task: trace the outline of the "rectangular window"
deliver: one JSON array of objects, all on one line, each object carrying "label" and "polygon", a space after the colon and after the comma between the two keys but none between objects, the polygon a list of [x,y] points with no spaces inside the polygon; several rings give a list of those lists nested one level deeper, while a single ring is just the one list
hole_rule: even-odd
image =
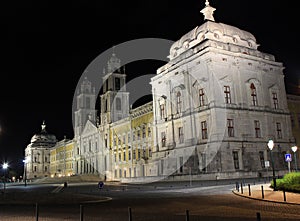
[{"label": "rectangular window", "polygon": [[254,121],[255,129],[255,136],[256,138],[260,138],[261,137],[260,122],[256,120]]},{"label": "rectangular window", "polygon": [[131,158],[131,151],[128,151],[128,159],[130,162]]},{"label": "rectangular window", "polygon": [[224,86],[225,103],[227,104],[231,104],[231,97],[230,86]]},{"label": "rectangular window", "polygon": [[252,83],[250,86],[251,91],[252,103],[253,106],[257,106],[257,95],[255,85]]},{"label": "rectangular window", "polygon": [[133,159],[136,160],[136,150],[133,150]]},{"label": "rectangular window", "polygon": [[200,89],[199,90],[199,106],[201,107],[205,105],[205,96],[204,89],[202,88]]},{"label": "rectangular window", "polygon": [[208,138],[207,129],[207,123],[208,122],[204,121],[202,122],[201,123],[202,137],[202,139],[207,139]]},{"label": "rectangular window", "polygon": [[126,161],[126,152],[124,150],[123,155],[123,160]]},{"label": "rectangular window", "polygon": [[118,90],[116,91],[120,90],[120,78],[115,78],[115,90]]},{"label": "rectangular window", "polygon": [[128,145],[130,142],[130,137],[131,139],[130,134],[130,132],[128,135]]},{"label": "rectangular window", "polygon": [[234,124],[233,119],[227,119],[227,123],[228,133],[228,137],[234,137]]},{"label": "rectangular window", "polygon": [[149,150],[149,158],[152,157],[152,151],[150,147]]},{"label": "rectangular window", "polygon": [[274,109],[278,109],[278,100],[277,93],[273,92],[272,95],[273,102],[274,108]]},{"label": "rectangular window", "polygon": [[239,169],[239,158],[238,151],[233,151],[234,168],[236,169]]},{"label": "rectangular window", "polygon": [[138,149],[138,160],[140,160],[141,156],[141,151],[142,150]]},{"label": "rectangular window", "polygon": [[142,137],[145,138],[146,136],[146,128],[147,127],[143,126],[142,133]]},{"label": "rectangular window", "polygon": [[121,161],[122,160],[121,157],[121,153],[119,153],[118,156],[118,160]]},{"label": "rectangular window", "polygon": [[137,133],[138,139],[139,141],[140,139],[140,129]]},{"label": "rectangular window", "polygon": [[148,127],[148,137],[151,137],[151,129],[152,128]]},{"label": "rectangular window", "polygon": [[279,139],[283,138],[282,137],[281,123],[276,123],[277,137]]},{"label": "rectangular window", "polygon": [[183,143],[184,141],[184,136],[183,127],[179,127],[178,130],[179,139],[179,143]]},{"label": "rectangular window", "polygon": [[116,162],[117,161],[116,154],[115,152],[114,157],[114,161]]},{"label": "rectangular window", "polygon": [[165,117],[165,104],[161,104],[160,107],[160,113],[161,119],[164,119]]},{"label": "rectangular window", "polygon": [[161,132],[161,137],[162,147],[165,147],[166,145],[166,133],[165,132]]},{"label": "rectangular window", "polygon": [[264,153],[263,151],[259,151],[259,157],[262,169],[263,168],[265,168],[265,164]]},{"label": "rectangular window", "polygon": [[182,111],[182,97],[180,96],[182,96],[180,91],[178,91],[176,95],[176,100],[177,98],[176,103],[176,105],[177,113],[181,113]]}]

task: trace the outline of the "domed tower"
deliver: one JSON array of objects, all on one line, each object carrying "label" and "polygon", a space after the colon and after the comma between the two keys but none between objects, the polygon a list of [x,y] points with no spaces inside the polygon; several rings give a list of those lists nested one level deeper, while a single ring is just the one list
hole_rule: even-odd
[{"label": "domed tower", "polygon": [[35,134],[31,139],[31,143],[26,147],[25,152],[25,156],[26,162],[25,166],[27,179],[46,177],[50,175],[50,147],[51,149],[55,145],[57,141],[56,136],[47,132],[45,122],[43,122],[42,126],[41,124],[42,129],[40,132]]}]

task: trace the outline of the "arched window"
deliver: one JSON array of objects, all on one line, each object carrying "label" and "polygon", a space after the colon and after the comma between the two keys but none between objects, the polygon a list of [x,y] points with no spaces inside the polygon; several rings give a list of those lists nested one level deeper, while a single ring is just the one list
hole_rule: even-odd
[{"label": "arched window", "polygon": [[250,87],[252,100],[252,104],[253,106],[257,106],[257,94],[255,85],[252,83],[251,83]]},{"label": "arched window", "polygon": [[177,99],[176,105],[177,113],[181,113],[182,109],[182,96],[180,91],[178,91],[176,95],[176,99]]},{"label": "arched window", "polygon": [[121,99],[120,98],[116,98],[116,110],[121,110]]}]

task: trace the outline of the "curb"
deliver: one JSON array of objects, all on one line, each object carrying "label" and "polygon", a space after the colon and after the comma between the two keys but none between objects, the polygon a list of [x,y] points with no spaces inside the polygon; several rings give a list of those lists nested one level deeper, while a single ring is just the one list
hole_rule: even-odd
[{"label": "curb", "polygon": [[286,202],[271,200],[264,199],[251,197],[252,196],[241,195],[243,194],[237,193],[233,188],[232,193],[235,194],[237,196],[238,196],[254,200],[268,202],[272,203],[285,204],[296,205],[300,206],[300,203]]}]

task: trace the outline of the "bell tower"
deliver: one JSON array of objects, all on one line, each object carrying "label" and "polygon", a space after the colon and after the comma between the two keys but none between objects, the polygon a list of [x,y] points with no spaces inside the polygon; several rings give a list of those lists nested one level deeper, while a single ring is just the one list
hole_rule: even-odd
[{"label": "bell tower", "polygon": [[112,56],[107,63],[107,67],[103,71],[103,93],[100,97],[101,103],[100,111],[100,115],[101,125],[114,122],[127,117],[129,114],[129,92],[126,91],[126,79],[125,68],[121,69],[121,62],[119,58],[117,58],[115,53],[113,52]]},{"label": "bell tower", "polygon": [[81,136],[80,135],[85,125],[88,119],[89,120],[95,123],[96,123],[96,111],[94,105],[96,101],[95,88],[93,88],[91,82],[85,77],[81,84],[81,85],[77,92],[77,97],[76,101],[77,103],[77,107],[75,113],[75,137]]}]

